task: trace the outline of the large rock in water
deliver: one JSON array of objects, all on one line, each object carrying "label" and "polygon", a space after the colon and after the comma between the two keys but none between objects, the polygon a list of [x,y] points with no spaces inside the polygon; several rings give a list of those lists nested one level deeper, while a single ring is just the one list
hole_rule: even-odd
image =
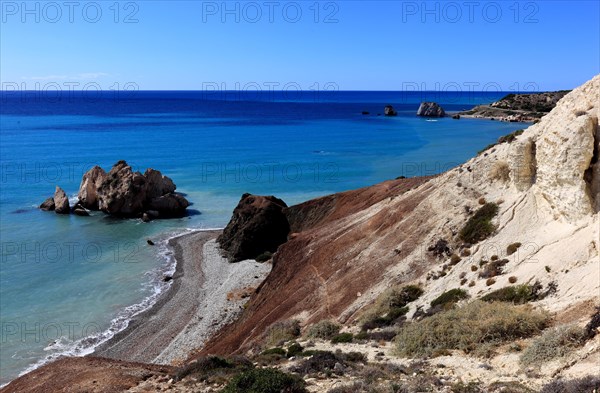
[{"label": "large rock in water", "polygon": [[138,172],[133,172],[131,167],[124,161],[118,161],[108,173],[101,183],[97,190],[98,204],[99,210],[112,215],[123,216],[134,216],[144,210],[144,205],[146,201],[146,180],[142,174]]},{"label": "large rock in water", "polygon": [[444,117],[445,113],[444,109],[435,102],[422,102],[419,107],[417,112],[417,116],[432,117]]},{"label": "large rock in water", "polygon": [[189,206],[189,203],[182,195],[173,193],[167,194],[151,199],[148,206],[149,212],[147,212],[151,218],[155,212],[158,212],[158,216],[163,218],[172,217],[180,217],[185,216],[187,207]]},{"label": "large rock in water", "polygon": [[52,197],[48,197],[39,207],[40,209],[46,211],[54,211],[55,209],[54,198]]},{"label": "large rock in water", "polygon": [[[96,189],[97,209],[112,215],[124,217],[140,217],[148,210],[158,211],[160,218],[184,216],[189,203],[182,195],[174,193],[176,186],[170,178],[162,175],[160,171],[148,168],[144,174],[135,171],[124,161],[118,161],[108,173],[103,176],[96,169],[96,178],[91,171],[85,174],[81,185],[87,187],[95,179],[101,179]],[[80,189],[80,195],[90,196],[94,193],[84,189]],[[88,205],[82,203],[84,207]],[[86,175],[88,180],[86,183]]]},{"label": "large rock in water", "polygon": [[249,194],[244,194],[234,212],[231,220],[217,240],[231,263],[247,259],[253,259],[265,251],[275,252],[280,245],[287,241],[287,236],[290,230],[288,221],[283,211],[287,206],[283,201],[273,196],[257,196]]},{"label": "large rock in water", "polygon": [[397,116],[397,112],[393,107],[392,105],[387,105],[384,109],[384,115],[387,116]]},{"label": "large rock in water", "polygon": [[97,190],[100,186],[106,177],[106,173],[100,166],[95,166],[83,175],[78,194],[79,204],[87,209],[94,210],[98,210],[99,208]]},{"label": "large rock in water", "polygon": [[70,214],[70,208],[69,201],[67,196],[63,189],[56,185],[56,188],[53,200],[54,200],[55,209],[55,213],[60,214]]}]

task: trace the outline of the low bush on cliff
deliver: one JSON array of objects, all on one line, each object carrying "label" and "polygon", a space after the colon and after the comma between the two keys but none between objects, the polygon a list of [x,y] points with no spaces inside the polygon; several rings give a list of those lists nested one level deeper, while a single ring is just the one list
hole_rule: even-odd
[{"label": "low bush on cliff", "polygon": [[334,372],[339,375],[343,374],[345,369],[352,367],[357,363],[366,363],[367,359],[366,356],[359,352],[349,352],[345,353],[340,351],[333,352],[327,351],[314,351],[309,358],[303,360],[290,370],[303,376],[312,374],[323,373],[328,375]]},{"label": "low bush on cliff", "polygon": [[505,287],[491,292],[482,297],[481,300],[488,302],[498,301],[503,302],[511,302],[515,304],[522,304],[537,300],[539,292],[539,286],[523,284],[521,285]]},{"label": "low bush on cliff", "polygon": [[435,307],[440,306],[443,308],[447,308],[461,300],[465,299],[469,297],[468,293],[464,290],[459,288],[455,288],[450,290],[443,293],[431,302],[431,307]]},{"label": "low bush on cliff", "polygon": [[352,333],[346,333],[340,333],[336,335],[331,339],[331,343],[333,344],[346,343],[350,343],[353,341],[354,337]]},{"label": "low bush on cliff", "polygon": [[361,326],[363,330],[367,330],[390,326],[400,321],[409,310],[407,305],[417,299],[423,294],[423,290],[419,286],[413,285],[408,285],[403,287],[393,287],[387,290],[380,295],[375,304],[362,318],[362,322]]},{"label": "low bush on cliff", "polygon": [[460,239],[466,242],[473,244],[485,239],[494,232],[495,228],[491,221],[497,214],[499,210],[498,204],[493,203],[487,203],[477,210],[475,214],[471,216],[460,232]]},{"label": "low bush on cliff", "polygon": [[520,242],[516,242],[507,246],[507,252],[506,250],[507,256],[510,255],[514,254],[522,244]]},{"label": "low bush on cliff", "polygon": [[547,313],[533,310],[529,305],[516,306],[505,303],[490,303],[475,301],[462,307],[444,311],[423,320],[408,324],[401,328],[396,338],[396,350],[399,355],[408,357],[423,356],[433,356],[437,353],[453,349],[462,350],[468,353],[480,353],[480,347],[492,348],[500,343],[519,338],[531,336],[540,332],[548,325],[550,319]]},{"label": "low bush on cliff", "polygon": [[300,336],[301,329],[299,321],[295,320],[289,320],[277,322],[270,326],[266,332],[264,341],[266,347],[281,346],[284,342],[292,340]]},{"label": "low bush on cliff", "polygon": [[510,261],[507,259],[503,259],[501,260],[497,260],[489,262],[484,264],[482,269],[479,274],[479,278],[492,278],[497,276],[503,274],[504,270],[504,266]]},{"label": "low bush on cliff", "polygon": [[300,377],[282,372],[278,370],[269,368],[263,369],[255,369],[246,371],[234,377],[225,388],[222,392],[225,393],[279,393],[283,392],[290,393],[306,393],[305,383]]},{"label": "low bush on cliff", "polygon": [[252,362],[245,358],[241,357],[236,357],[231,359],[227,359],[216,356],[209,356],[200,358],[185,365],[177,370],[174,376],[174,380],[178,381],[190,375],[199,380],[214,383],[224,382],[227,378],[236,373],[253,367]]},{"label": "low bush on cliff", "polygon": [[586,333],[584,329],[574,325],[570,325],[547,330],[539,337],[535,339],[531,345],[524,351],[520,358],[520,362],[525,366],[538,365],[560,357],[566,356],[571,352],[585,343]]},{"label": "low bush on cliff", "polygon": [[313,339],[318,339],[329,340],[339,333],[341,326],[333,321],[327,320],[323,320],[309,327],[306,334],[307,337]]}]

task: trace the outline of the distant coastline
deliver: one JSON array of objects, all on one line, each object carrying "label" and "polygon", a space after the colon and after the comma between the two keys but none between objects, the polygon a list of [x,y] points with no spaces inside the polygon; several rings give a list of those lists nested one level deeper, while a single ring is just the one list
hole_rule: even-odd
[{"label": "distant coastline", "polygon": [[529,122],[533,123],[537,121],[552,110],[560,99],[570,91],[565,90],[563,91],[521,94],[509,94],[499,100],[488,105],[479,105],[469,110],[456,113],[464,118],[478,118],[511,122]]}]

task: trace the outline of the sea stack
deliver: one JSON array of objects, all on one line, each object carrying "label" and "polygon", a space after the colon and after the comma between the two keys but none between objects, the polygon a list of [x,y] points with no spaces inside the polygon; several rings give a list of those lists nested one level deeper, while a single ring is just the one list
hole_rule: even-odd
[{"label": "sea stack", "polygon": [[417,116],[428,117],[444,117],[445,113],[444,109],[435,102],[422,102],[419,107],[417,112]]},{"label": "sea stack", "polygon": [[231,220],[217,240],[230,262],[236,262],[247,259],[253,259],[265,252],[275,252],[279,246],[287,241],[287,237],[290,231],[290,227],[284,211],[287,206],[284,201],[273,196],[259,196],[248,194],[244,194],[234,211]]},{"label": "sea stack", "polygon": [[397,112],[393,107],[392,105],[387,105],[384,109],[384,115],[387,116],[397,116]]}]

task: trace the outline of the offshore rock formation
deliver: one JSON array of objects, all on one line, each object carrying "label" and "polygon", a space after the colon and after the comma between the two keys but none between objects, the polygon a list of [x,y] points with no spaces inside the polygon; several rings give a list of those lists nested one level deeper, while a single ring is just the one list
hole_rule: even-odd
[{"label": "offshore rock formation", "polygon": [[70,210],[69,201],[67,196],[63,189],[58,186],[56,186],[55,192],[53,197],[48,198],[38,207],[42,210],[47,211],[55,211],[56,214],[69,214]]},{"label": "offshore rock formation", "polygon": [[98,210],[98,200],[97,191],[106,177],[106,173],[100,166],[95,166],[83,175],[78,195],[79,203],[85,208],[91,210]]},{"label": "offshore rock formation", "polygon": [[[126,161],[118,161],[108,173],[97,165],[83,175],[78,194],[79,200],[75,206],[73,212],[78,215],[87,215],[87,210],[99,210],[111,215],[121,217],[144,217],[146,221],[156,218],[184,217],[189,203],[182,195],[175,193],[176,186],[170,178],[161,174],[161,172],[150,168],[143,174],[133,171]],[[44,210],[53,210],[61,214],[68,214],[70,210],[67,198],[63,190],[58,187],[53,200],[48,199],[39,207]]]},{"label": "offshore rock formation", "polygon": [[275,252],[280,244],[286,242],[290,227],[287,219],[283,211],[287,206],[285,202],[273,196],[259,196],[248,194],[244,194],[234,211],[232,218],[217,240],[228,258],[232,262],[255,258],[265,252]]},{"label": "offshore rock formation", "polygon": [[[172,180],[153,169],[147,169],[145,173],[133,172],[131,167],[124,161],[119,161],[113,167],[103,178],[96,190],[98,209],[112,215],[124,217],[138,217],[148,210],[157,211],[160,217],[180,217],[185,215],[185,211],[190,203],[182,196],[174,193],[176,187]],[[87,175],[92,180],[94,167]]]},{"label": "offshore rock formation", "polygon": [[384,115],[387,116],[397,116],[397,112],[393,107],[392,105],[386,105],[384,109]]},{"label": "offshore rock formation", "polygon": [[444,109],[435,102],[422,102],[419,107],[417,111],[417,116],[430,117],[444,117],[445,113]]}]

